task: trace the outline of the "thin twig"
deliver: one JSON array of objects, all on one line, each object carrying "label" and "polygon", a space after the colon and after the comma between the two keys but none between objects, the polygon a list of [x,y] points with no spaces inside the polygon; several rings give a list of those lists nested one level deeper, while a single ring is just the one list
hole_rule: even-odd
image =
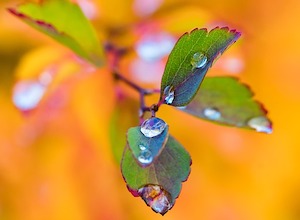
[{"label": "thin twig", "polygon": [[162,104],[160,100],[158,103],[151,106],[150,107],[145,105],[145,96],[147,95],[151,95],[156,93],[160,93],[160,89],[145,89],[141,87],[135,83],[118,72],[118,66],[120,58],[125,54],[124,49],[123,50],[115,47],[113,44],[107,43],[106,48],[107,53],[111,53],[112,57],[110,64],[113,74],[114,78],[118,81],[124,82],[124,83],[138,92],[140,96],[140,115],[139,113],[140,121],[142,124],[145,112],[151,112],[152,117],[154,117],[156,112],[158,111],[159,107]]}]

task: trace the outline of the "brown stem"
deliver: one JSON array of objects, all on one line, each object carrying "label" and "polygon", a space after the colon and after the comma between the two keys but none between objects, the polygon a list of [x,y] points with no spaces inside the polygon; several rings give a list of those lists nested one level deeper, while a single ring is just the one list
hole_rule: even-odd
[{"label": "brown stem", "polygon": [[129,79],[125,77],[117,71],[120,58],[123,56],[126,51],[115,47],[113,44],[107,43],[105,49],[106,47],[106,51],[112,55],[110,62],[110,66],[113,71],[113,75],[117,81],[121,81],[138,92],[140,96],[140,112],[141,112],[139,116],[140,118],[140,123],[142,123],[144,119],[143,120],[145,112],[151,112],[152,116],[153,117],[154,117],[156,112],[158,111],[159,107],[162,103],[154,104],[150,107],[145,105],[145,96],[147,95],[151,95],[155,93],[160,93],[160,89],[145,89],[133,82]]}]

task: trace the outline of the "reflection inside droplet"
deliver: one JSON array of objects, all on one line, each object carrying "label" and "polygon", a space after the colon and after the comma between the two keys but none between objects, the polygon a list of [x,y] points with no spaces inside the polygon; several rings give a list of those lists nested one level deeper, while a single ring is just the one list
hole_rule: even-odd
[{"label": "reflection inside droplet", "polygon": [[221,118],[221,114],[219,110],[215,108],[205,108],[203,111],[203,115],[207,118],[211,120],[217,120]]},{"label": "reflection inside droplet", "polygon": [[165,99],[165,103],[167,104],[171,104],[173,101],[175,97],[175,93],[173,89],[173,86],[167,86],[164,90]]},{"label": "reflection inside droplet", "polygon": [[168,192],[161,187],[162,186],[151,184],[149,184],[139,189],[138,192],[139,196],[144,200],[147,205],[151,207],[154,211],[163,215],[169,210],[171,209],[173,205],[172,198],[169,192]]},{"label": "reflection inside droplet", "polygon": [[23,111],[31,110],[32,109],[36,107],[42,98],[45,92],[46,88],[46,87],[39,82],[37,81],[29,80],[27,81],[21,81],[17,83],[14,87],[13,92],[13,96],[12,98],[14,103],[16,107]]},{"label": "reflection inside droplet", "polygon": [[207,58],[206,55],[200,52],[198,52],[194,54],[191,60],[191,65],[192,63],[193,68],[201,68],[205,66],[207,62]]},{"label": "reflection inside droplet", "polygon": [[151,138],[160,135],[164,130],[167,125],[162,119],[154,117],[153,117],[144,121],[141,126],[140,130],[145,136]]},{"label": "reflection inside droplet", "polygon": [[248,121],[248,126],[254,129],[258,132],[262,132],[270,134],[273,130],[272,128],[272,124],[269,119],[264,116],[258,116],[253,118]]},{"label": "reflection inside droplet", "polygon": [[153,159],[153,157],[151,151],[147,150],[149,149],[143,149],[145,150],[141,150],[139,155],[138,157],[138,161],[142,164],[140,165],[146,166],[152,163]]}]

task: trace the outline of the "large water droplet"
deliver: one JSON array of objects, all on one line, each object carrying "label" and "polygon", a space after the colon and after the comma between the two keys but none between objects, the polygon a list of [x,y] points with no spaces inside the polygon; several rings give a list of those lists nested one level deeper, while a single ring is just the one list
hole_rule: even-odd
[{"label": "large water droplet", "polygon": [[175,97],[173,86],[167,86],[164,90],[165,100],[166,104],[171,104],[173,101]]},{"label": "large water droplet", "polygon": [[205,108],[203,111],[204,116],[209,119],[212,120],[217,120],[221,118],[221,114],[218,109],[214,108]]},{"label": "large water droplet", "polygon": [[37,81],[19,81],[14,87],[13,92],[13,96],[12,98],[14,103],[16,107],[23,111],[27,111],[32,109],[36,107],[42,98],[45,92],[46,88],[46,87],[39,82]]},{"label": "large water droplet", "polygon": [[169,210],[171,209],[173,205],[172,200],[170,193],[165,190],[160,186],[151,184],[149,184],[139,189],[138,192],[139,196],[144,200],[147,205],[151,207],[154,211],[163,215]]},{"label": "large water droplet", "polygon": [[205,66],[207,62],[208,59],[207,59],[206,55],[200,52],[198,52],[194,54],[192,58],[191,63],[194,69],[195,68],[201,68]]},{"label": "large water droplet", "polygon": [[251,119],[247,122],[249,127],[253,128],[254,129],[258,132],[271,133],[272,133],[272,124],[266,117],[262,116],[258,116]]},{"label": "large water droplet", "polygon": [[147,137],[150,138],[160,135],[164,130],[167,125],[162,119],[154,117],[148,119],[143,122],[140,129],[143,134]]},{"label": "large water droplet", "polygon": [[142,149],[138,157],[138,160],[141,164],[142,165],[146,166],[152,163],[153,159],[153,157],[151,151],[150,151],[147,149],[143,150]]}]

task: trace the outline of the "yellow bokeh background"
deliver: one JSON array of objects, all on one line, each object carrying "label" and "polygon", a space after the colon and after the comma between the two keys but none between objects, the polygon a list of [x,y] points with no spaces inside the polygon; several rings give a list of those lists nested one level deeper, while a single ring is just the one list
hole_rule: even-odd
[{"label": "yellow bokeh background", "polygon": [[[115,220],[152,219],[253,220],[300,220],[300,144],[299,133],[300,91],[299,87],[300,53],[300,31],[298,27],[300,22],[300,0],[276,1],[267,0],[225,1],[216,0],[204,1],[188,0],[162,1],[160,10],[145,19],[133,14],[132,7],[133,1],[111,0],[91,1],[98,10],[98,16],[93,22],[101,38],[108,37],[107,33],[117,27],[127,27],[134,23],[145,22],[158,24],[159,28],[178,34],[205,25],[223,24],[242,31],[242,38],[228,50],[207,75],[234,75],[249,85],[255,93],[255,99],[260,100],[269,111],[269,116],[274,124],[274,132],[269,135],[241,129],[222,126],[200,120],[164,105],[157,115],[170,124],[170,132],[190,152],[193,161],[191,174],[187,182],[183,183],[182,191],[173,209],[163,217],[151,211],[141,199],[133,197],[128,191],[122,177],[119,165],[111,149],[110,120],[119,103],[113,79],[106,67],[86,73],[82,71],[83,65],[75,62],[70,51],[42,34],[34,30],[7,12],[6,8],[17,5],[17,1],[0,1],[0,8],[0,220],[70,219],[110,219]],[[16,108],[12,101],[12,94],[15,83],[21,79],[32,79],[48,65],[56,65],[59,73],[36,109],[25,113]],[[234,74],[216,65],[233,56],[237,56],[242,60],[243,68],[238,74]],[[124,31],[113,39],[119,44],[130,45],[136,40],[132,33]],[[138,82],[127,69],[133,57],[129,56],[123,60],[122,67],[125,75]],[[131,89],[123,88],[132,98],[137,97]],[[157,102],[157,96],[148,98],[147,102],[152,103]]]}]

